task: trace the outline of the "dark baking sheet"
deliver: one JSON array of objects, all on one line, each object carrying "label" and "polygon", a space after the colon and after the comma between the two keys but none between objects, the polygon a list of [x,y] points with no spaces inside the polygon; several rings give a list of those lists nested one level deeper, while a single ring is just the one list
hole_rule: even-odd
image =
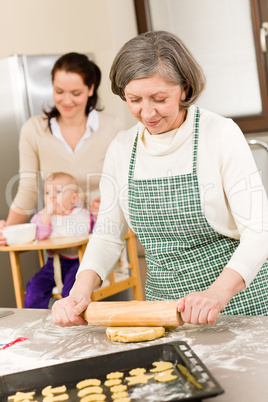
[{"label": "dark baking sheet", "polygon": [[[204,399],[218,395],[224,392],[219,384],[189,346],[184,342],[173,342],[169,343],[95,357],[41,368],[4,376],[0,378],[0,389],[1,401],[7,401],[9,396],[15,394],[17,391],[24,392],[36,391],[35,400],[40,401],[44,400],[41,394],[42,389],[49,385],[56,387],[63,385],[67,386],[67,392],[69,396],[69,401],[81,401],[77,394],[76,384],[80,381],[89,378],[97,378],[101,380],[103,389],[106,396],[106,402],[113,402],[109,388],[103,385],[108,373],[116,371],[123,371],[125,376],[129,376],[129,370],[140,367],[145,368],[149,371],[153,367],[152,363],[156,361],[168,361],[173,363],[175,371],[172,373],[177,375],[178,379],[171,382],[163,383],[159,383],[152,379],[145,385],[138,385],[128,386],[127,391],[131,400],[136,402],[193,401],[200,401]],[[183,364],[195,378],[203,387],[203,389],[199,389],[188,381],[185,378],[177,368],[177,364]],[[128,384],[126,380],[123,380],[122,384]]]}]

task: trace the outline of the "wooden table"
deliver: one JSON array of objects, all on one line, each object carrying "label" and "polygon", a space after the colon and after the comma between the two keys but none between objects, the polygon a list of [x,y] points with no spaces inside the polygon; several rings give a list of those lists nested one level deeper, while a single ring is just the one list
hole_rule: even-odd
[{"label": "wooden table", "polygon": [[[12,342],[19,337],[29,338],[1,351],[0,377],[14,373],[76,360],[132,350],[177,341],[185,341],[193,350],[220,384],[225,391],[223,395],[203,400],[209,402],[268,402],[268,383],[267,379],[268,367],[268,317],[254,316],[220,316],[215,326],[197,326],[185,324],[183,327],[179,327],[158,340],[128,344],[121,344],[108,340],[105,334],[105,327],[98,327],[84,326],[68,328],[61,328],[53,324],[50,310],[24,309],[0,309],[1,310],[11,310],[13,314],[0,319],[0,343]],[[30,386],[31,378],[30,374],[25,385]],[[0,399],[2,402],[1,393],[1,380],[0,383]],[[156,394],[154,401],[160,402]],[[102,364],[106,365],[106,359]]]},{"label": "wooden table", "polygon": [[43,266],[44,264],[43,254],[43,250],[49,249],[57,252],[58,250],[70,247],[78,247],[78,252],[79,260],[81,261],[87,244],[89,240],[89,237],[85,235],[86,236],[78,236],[59,238],[55,238],[47,239],[40,241],[36,240],[30,243],[12,245],[10,246],[1,246],[0,251],[5,252],[9,252],[15,295],[16,300],[16,304],[18,308],[23,308],[24,304],[24,291],[21,268],[20,259],[20,253],[33,250],[38,251],[39,255],[40,265]]}]

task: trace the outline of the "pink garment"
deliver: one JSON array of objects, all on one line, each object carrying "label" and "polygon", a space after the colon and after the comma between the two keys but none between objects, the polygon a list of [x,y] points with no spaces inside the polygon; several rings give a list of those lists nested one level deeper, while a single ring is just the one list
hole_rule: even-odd
[{"label": "pink garment", "polygon": [[36,239],[38,240],[42,240],[48,238],[52,231],[52,223],[51,223],[48,225],[46,225],[42,222],[40,212],[39,212],[33,216],[31,220],[31,223],[35,223],[36,225]]}]

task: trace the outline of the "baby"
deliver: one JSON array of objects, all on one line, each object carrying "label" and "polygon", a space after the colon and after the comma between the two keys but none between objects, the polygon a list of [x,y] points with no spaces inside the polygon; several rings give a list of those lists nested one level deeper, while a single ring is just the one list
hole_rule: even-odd
[{"label": "baby", "polygon": [[[96,219],[91,212],[76,205],[79,199],[78,188],[76,181],[72,176],[66,173],[58,172],[48,176],[44,184],[44,209],[34,215],[31,221],[37,225],[36,238],[39,240],[55,237],[65,237],[81,235],[85,235],[92,232]],[[54,256],[52,250],[47,250],[48,254],[48,258],[46,264],[34,276],[26,285],[25,308],[48,308],[53,289],[56,285],[54,277],[54,267],[57,255]],[[58,289],[64,297],[68,296],[71,289],[74,283],[76,274],[79,266],[78,252],[77,247],[60,249],[60,256],[61,278],[63,286],[62,289]]]}]

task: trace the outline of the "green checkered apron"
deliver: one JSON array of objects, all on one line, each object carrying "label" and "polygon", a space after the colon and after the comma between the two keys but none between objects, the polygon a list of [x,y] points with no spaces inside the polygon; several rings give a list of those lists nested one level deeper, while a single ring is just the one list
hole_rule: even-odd
[{"label": "green checkered apron", "polygon": [[[226,265],[239,244],[239,241],[225,236],[216,232],[207,221],[202,210],[196,169],[200,111],[196,107],[193,131],[193,168],[192,173],[178,176],[171,176],[141,180],[134,180],[138,133],[135,140],[130,161],[128,181],[129,213],[131,225],[144,248],[147,265],[146,300],[170,300],[178,299],[193,291],[205,291],[217,278]],[[256,278],[246,290],[241,292],[232,299],[222,313],[227,314],[260,315],[268,315],[268,263],[265,263]]]}]

